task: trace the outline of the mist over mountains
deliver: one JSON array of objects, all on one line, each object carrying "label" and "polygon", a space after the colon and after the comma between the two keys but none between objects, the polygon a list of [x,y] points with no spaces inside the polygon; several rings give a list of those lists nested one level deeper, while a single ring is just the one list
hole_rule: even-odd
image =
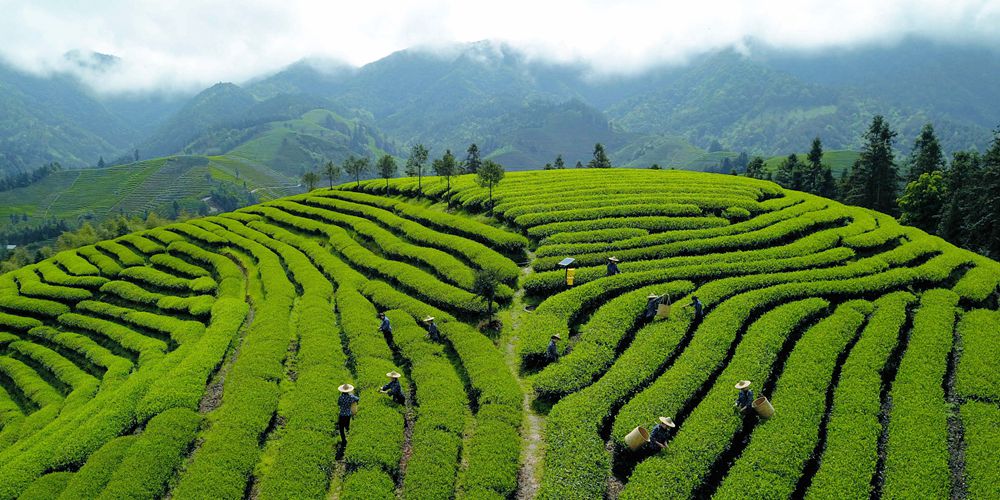
[{"label": "mist over mountains", "polygon": [[[817,134],[827,149],[854,149],[873,114],[884,114],[897,132],[899,147],[907,151],[922,124],[933,122],[945,151],[984,147],[1000,120],[1000,53],[982,48],[909,40],[894,46],[795,54],[751,45],[745,54],[730,49],[707,54],[681,66],[661,67],[636,76],[594,79],[583,66],[552,64],[533,59],[503,44],[482,42],[458,46],[449,51],[404,50],[359,68],[325,62],[301,61],[279,72],[238,84],[220,83],[193,95],[98,95],[69,75],[34,76],[0,66],[0,173],[30,170],[56,160],[66,167],[94,166],[102,156],[107,163],[134,161],[136,150],[142,159],[173,155],[235,155],[294,176],[327,158],[340,162],[349,155],[387,153],[404,156],[410,144],[423,143],[438,157],[448,148],[461,157],[469,143],[477,143],[483,154],[512,168],[539,168],[560,153],[568,165],[587,160],[596,141],[605,144],[615,165],[695,168],[710,148],[770,156],[804,150]],[[114,72],[114,57],[75,52],[75,63]]]}]

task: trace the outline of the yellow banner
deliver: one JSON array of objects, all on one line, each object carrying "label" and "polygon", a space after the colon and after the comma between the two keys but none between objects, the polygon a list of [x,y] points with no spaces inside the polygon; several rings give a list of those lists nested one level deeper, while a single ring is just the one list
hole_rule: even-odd
[{"label": "yellow banner", "polygon": [[572,286],[574,281],[575,269],[576,268],[567,268],[566,272],[566,276],[567,286]]}]

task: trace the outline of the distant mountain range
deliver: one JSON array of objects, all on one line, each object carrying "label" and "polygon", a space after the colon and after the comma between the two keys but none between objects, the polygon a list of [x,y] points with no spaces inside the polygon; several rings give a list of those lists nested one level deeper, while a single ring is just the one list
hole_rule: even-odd
[{"label": "distant mountain range", "polygon": [[[29,170],[55,160],[67,167],[94,166],[102,156],[109,164],[174,155],[227,156],[294,179],[326,158],[339,162],[349,155],[388,153],[404,157],[410,144],[424,143],[435,157],[450,149],[461,159],[468,144],[476,142],[483,154],[513,168],[539,168],[560,153],[568,165],[588,161],[594,143],[604,143],[615,165],[701,168],[719,159],[719,150],[773,156],[806,150],[812,137],[819,135],[828,149],[858,149],[862,133],[874,114],[885,114],[898,133],[899,149],[906,152],[923,123],[933,122],[946,151],[985,146],[1000,120],[1000,53],[981,48],[939,45],[914,39],[889,48],[881,47],[796,55],[752,46],[747,55],[728,50],[705,55],[682,66],[662,67],[637,76],[595,79],[582,66],[550,64],[533,60],[505,45],[488,42],[466,44],[444,54],[406,49],[359,68],[303,60],[278,73],[240,84],[220,83],[192,96],[100,96],[65,74],[39,78],[0,66],[0,173]],[[77,64],[114,72],[115,59],[107,56],[72,52],[66,56]]]}]

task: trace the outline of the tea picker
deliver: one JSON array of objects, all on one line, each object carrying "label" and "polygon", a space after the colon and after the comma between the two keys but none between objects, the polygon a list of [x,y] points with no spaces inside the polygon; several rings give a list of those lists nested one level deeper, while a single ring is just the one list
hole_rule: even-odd
[{"label": "tea picker", "polygon": [[550,342],[547,349],[546,354],[547,359],[551,362],[557,361],[559,356],[557,345],[557,341],[561,340],[561,336],[557,334],[553,334],[550,338]]},{"label": "tea picker", "polygon": [[647,319],[651,319],[655,317],[660,300],[661,297],[655,294],[649,294],[647,297],[647,302],[646,307],[643,314],[643,318]]},{"label": "tea picker", "polygon": [[676,426],[670,417],[663,417],[661,416],[657,425],[650,432],[648,445],[646,446],[655,451],[659,451],[666,448],[666,443]]},{"label": "tea picker", "polygon": [[740,380],[734,387],[739,390],[734,406],[739,412],[744,413],[752,406],[754,399],[754,392],[750,389],[751,381],[747,380]]},{"label": "tea picker", "polygon": [[380,393],[389,394],[397,404],[405,404],[405,400],[399,380],[401,376],[398,372],[390,371],[386,375],[390,380],[390,382],[380,388]]},{"label": "tea picker", "polygon": [[423,322],[428,325],[428,335],[431,341],[436,342],[441,342],[440,334],[437,326],[435,322],[435,318],[432,316],[428,316],[424,318]]},{"label": "tea picker", "polygon": [[616,257],[612,256],[608,258],[607,271],[607,276],[613,276],[621,273],[617,265],[620,260]]},{"label": "tea picker", "polygon": [[346,383],[339,386],[338,389],[341,393],[338,399],[339,414],[338,425],[342,441],[346,444],[347,439],[346,434],[349,430],[352,417],[356,411],[356,404],[359,402],[360,398],[352,393],[355,388],[350,384]]},{"label": "tea picker", "polygon": [[703,318],[703,305],[697,296],[692,296],[691,302],[682,307],[693,307],[695,315],[695,319],[699,320]]},{"label": "tea picker", "polygon": [[389,318],[386,316],[384,312],[379,312],[378,316],[381,320],[379,328],[380,332],[386,335],[392,335],[392,330]]}]

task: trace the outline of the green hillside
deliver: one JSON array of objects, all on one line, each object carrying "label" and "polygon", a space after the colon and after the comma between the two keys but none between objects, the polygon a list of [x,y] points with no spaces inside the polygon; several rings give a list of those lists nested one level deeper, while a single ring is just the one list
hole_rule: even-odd
[{"label": "green hillside", "polygon": [[[424,179],[422,194],[413,178],[371,180],[269,201],[233,212],[178,223],[67,251],[0,277],[0,498],[605,498],[948,498],[960,490],[972,498],[994,498],[1000,397],[995,332],[1000,331],[1000,264],[898,223],[889,216],[743,177],[650,169],[511,172],[491,193],[468,176]],[[627,449],[626,438],[638,425],[652,429],[661,416],[676,423],[661,452]],[[221,169],[228,162],[195,157],[187,167],[150,164],[116,170],[117,180],[139,186],[166,168]],[[774,406],[770,419],[734,413],[735,383],[745,379]],[[337,429],[339,385],[350,383],[359,399],[344,441]],[[399,372],[403,404],[380,392],[390,371]],[[668,297],[669,314],[646,316],[648,294]],[[620,273],[609,276],[604,265],[611,254],[621,259]],[[573,256],[573,286],[558,262]],[[427,315],[437,318],[438,337],[424,329]],[[696,295],[705,306],[702,318],[688,305]],[[384,312],[392,327],[380,332],[377,312]],[[100,201],[112,209],[130,197]],[[548,356],[551,337],[558,356]]]},{"label": "green hillside", "polygon": [[297,192],[297,179],[277,173],[264,165],[258,165],[237,157],[174,156],[101,169],[81,169],[60,171],[26,187],[0,192],[0,229],[11,224],[10,215],[27,216],[29,223],[55,218],[74,223],[85,220],[99,221],[113,215],[141,216],[151,211],[166,216],[172,215],[174,200],[188,212],[196,213],[200,210],[213,211],[212,204],[203,202],[219,184],[227,184],[238,190],[246,189],[254,192],[258,199],[266,200]]},{"label": "green hillside", "polygon": [[[840,150],[838,151],[824,151],[822,157],[823,164],[829,165],[835,177],[839,178],[843,171],[848,171],[854,163],[860,156],[858,152],[846,150]],[[787,155],[781,156],[779,155],[766,159],[764,165],[766,171],[772,172],[776,171],[779,165],[787,159]],[[806,153],[798,153],[797,156],[800,161],[807,162]]]}]

